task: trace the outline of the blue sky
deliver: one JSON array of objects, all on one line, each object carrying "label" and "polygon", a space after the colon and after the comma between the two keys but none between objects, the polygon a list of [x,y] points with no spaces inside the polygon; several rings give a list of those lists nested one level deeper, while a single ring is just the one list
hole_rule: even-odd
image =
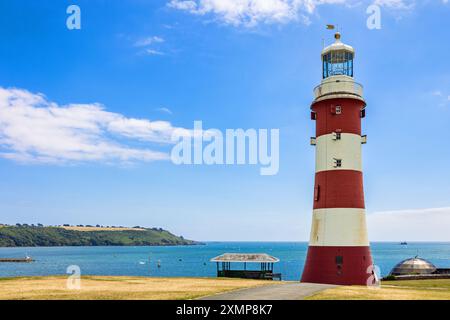
[{"label": "blue sky", "polygon": [[[364,85],[368,107],[362,128],[369,141],[363,148],[365,190],[370,240],[449,240],[450,214],[450,149],[448,138],[450,119],[450,75],[449,52],[450,4],[446,1],[375,0],[381,9],[381,30],[371,30],[366,27],[366,8],[373,2],[336,0],[268,0],[260,7],[261,2],[226,0],[183,1],[143,0],[37,1],[9,0],[0,2],[0,108],[6,97],[16,96],[20,109],[15,113],[0,109],[0,219],[2,223],[86,224],[158,226],[197,240],[307,240],[309,236],[314,172],[314,148],[309,145],[309,137],[314,135],[314,123],[309,118],[312,90],[321,80],[320,52],[323,40],[332,42],[332,32],[325,30],[326,23],[340,24],[343,41],[356,48],[355,79]],[[260,176],[258,166],[176,166],[166,159],[172,145],[167,142],[167,133],[176,128],[192,128],[194,120],[202,120],[204,128],[280,128],[280,169],[276,176]],[[81,30],[68,30],[66,9],[71,3],[81,7]],[[146,128],[150,121],[154,125],[150,133]]]}]

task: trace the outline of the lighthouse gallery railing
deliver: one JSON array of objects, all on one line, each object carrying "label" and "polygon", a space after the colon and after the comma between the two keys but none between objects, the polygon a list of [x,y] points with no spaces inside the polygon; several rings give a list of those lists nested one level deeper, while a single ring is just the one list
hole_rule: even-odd
[{"label": "lighthouse gallery railing", "polygon": [[332,80],[328,79],[322,83],[314,88],[314,96],[316,99],[319,97],[330,94],[340,94],[338,93],[356,95],[362,98],[363,94],[363,86],[356,82],[349,80]]}]

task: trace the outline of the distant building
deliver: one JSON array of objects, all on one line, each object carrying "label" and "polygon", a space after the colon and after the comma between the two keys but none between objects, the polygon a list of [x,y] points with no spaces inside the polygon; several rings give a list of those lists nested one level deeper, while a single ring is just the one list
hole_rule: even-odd
[{"label": "distant building", "polygon": [[430,279],[435,279],[450,278],[450,268],[438,268],[432,263],[424,259],[420,258],[416,257],[406,259],[398,263],[391,271],[388,278],[393,278],[397,280],[407,280]]}]

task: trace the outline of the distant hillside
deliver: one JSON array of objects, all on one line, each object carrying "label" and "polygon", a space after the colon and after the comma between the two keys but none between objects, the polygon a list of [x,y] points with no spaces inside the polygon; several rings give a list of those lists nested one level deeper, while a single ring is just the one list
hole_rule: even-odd
[{"label": "distant hillside", "polygon": [[182,237],[176,236],[166,230],[153,228],[152,229],[142,228],[125,228],[114,230],[106,228],[103,230],[96,229],[92,231],[82,230],[72,230],[62,227],[23,226],[0,226],[0,247],[26,247],[49,246],[159,246],[201,244],[191,240],[187,240]]}]

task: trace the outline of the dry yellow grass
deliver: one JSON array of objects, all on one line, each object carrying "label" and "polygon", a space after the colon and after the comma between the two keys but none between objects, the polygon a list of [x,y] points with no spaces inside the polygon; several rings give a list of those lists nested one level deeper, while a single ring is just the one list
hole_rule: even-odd
[{"label": "dry yellow grass", "polygon": [[444,280],[439,280],[383,281],[381,288],[370,288],[358,286],[345,286],[329,289],[318,293],[308,298],[311,300],[450,300],[450,279],[442,279]]},{"label": "dry yellow grass", "polygon": [[191,299],[237,289],[253,287],[263,285],[269,285],[275,282],[260,280],[228,279],[222,278],[158,278],[114,276],[82,276],[80,290],[67,289],[67,277],[63,276],[46,277],[0,278],[0,300],[24,300],[62,299],[66,300],[83,299],[89,300],[96,299],[108,300],[113,299],[125,299],[140,300],[144,299],[155,300],[168,300]]},{"label": "dry yellow grass", "polygon": [[69,226],[61,226],[61,228],[63,228],[67,230],[80,231],[143,231],[146,229],[140,228],[118,227],[115,228],[111,227],[87,227]]}]

